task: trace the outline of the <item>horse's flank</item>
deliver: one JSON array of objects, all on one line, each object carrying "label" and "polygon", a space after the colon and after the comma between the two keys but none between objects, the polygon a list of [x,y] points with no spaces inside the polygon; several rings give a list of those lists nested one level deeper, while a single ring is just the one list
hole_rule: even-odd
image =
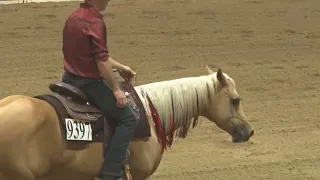
[{"label": "horse's flank", "polygon": [[[31,178],[33,173],[38,174],[42,174],[49,170],[49,161],[52,163],[58,162],[61,156],[61,142],[61,138],[58,121],[56,121],[56,115],[53,108],[49,104],[27,96],[19,95],[12,95],[0,100],[0,127],[3,127],[0,132],[0,168],[9,167],[8,170],[15,171],[15,176],[12,172],[12,177],[18,178],[22,173],[24,177]],[[38,165],[41,164],[41,168],[35,168],[33,172],[30,172],[32,168]],[[43,156],[46,152],[50,152],[50,156]],[[49,140],[53,143],[44,143]],[[31,168],[27,169],[26,166],[30,166]],[[46,133],[50,131],[50,135]]]}]

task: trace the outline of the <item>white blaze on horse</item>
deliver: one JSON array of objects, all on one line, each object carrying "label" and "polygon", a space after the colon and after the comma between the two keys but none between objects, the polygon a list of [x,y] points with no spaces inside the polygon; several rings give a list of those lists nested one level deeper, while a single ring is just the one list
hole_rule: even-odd
[{"label": "white blaze on horse", "polygon": [[[34,97],[19,95],[8,96],[0,100],[0,180],[91,180],[100,173],[103,161],[103,144],[107,145],[114,126],[106,122],[104,116],[93,106],[87,104],[85,96],[75,88],[63,86],[53,86],[51,94]],[[184,78],[141,85],[134,88],[139,96],[142,103],[140,109],[137,100],[131,102],[138,112],[145,112],[147,118],[140,117],[139,122],[140,127],[129,146],[130,155],[128,159],[129,170],[133,180],[146,180],[156,171],[161,160],[164,148],[171,145],[174,135],[179,138],[186,137],[189,128],[196,126],[199,116],[203,116],[231,135],[233,142],[247,142],[254,132],[243,111],[239,95],[236,90],[235,81],[220,69],[215,73],[207,67],[208,75]],[[142,125],[146,121],[147,127]]]}]

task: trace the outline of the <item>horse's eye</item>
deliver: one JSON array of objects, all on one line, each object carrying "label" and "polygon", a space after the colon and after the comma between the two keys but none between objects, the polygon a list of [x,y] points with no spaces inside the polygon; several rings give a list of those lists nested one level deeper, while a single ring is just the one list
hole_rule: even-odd
[{"label": "horse's eye", "polygon": [[240,103],[240,98],[234,98],[236,99],[231,99],[231,103],[236,106],[237,104],[237,107]]}]

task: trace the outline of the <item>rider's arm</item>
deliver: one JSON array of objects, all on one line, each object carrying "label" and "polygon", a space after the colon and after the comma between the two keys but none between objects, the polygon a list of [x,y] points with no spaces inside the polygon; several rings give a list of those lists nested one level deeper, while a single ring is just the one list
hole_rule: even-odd
[{"label": "rider's arm", "polygon": [[113,63],[112,61],[108,61],[111,59],[109,57],[108,60],[104,61],[98,61],[97,64],[101,74],[108,84],[113,91],[115,91],[119,90],[119,86],[118,83],[115,79],[113,72]]},{"label": "rider's arm", "polygon": [[102,76],[106,81],[112,90],[115,91],[119,90],[118,82],[116,81],[113,73],[113,69],[114,67],[119,68],[122,66],[120,63],[115,63],[115,61],[109,56],[107,47],[106,36],[106,27],[103,21],[103,20],[98,19],[90,24],[87,28],[87,32],[91,40],[91,46],[93,49],[92,54],[93,52],[94,58],[97,63],[98,68]]},{"label": "rider's arm", "polygon": [[117,69],[119,71],[121,71],[123,69],[124,65],[123,65],[110,57],[108,59],[108,62],[109,60],[112,64],[112,68]]}]

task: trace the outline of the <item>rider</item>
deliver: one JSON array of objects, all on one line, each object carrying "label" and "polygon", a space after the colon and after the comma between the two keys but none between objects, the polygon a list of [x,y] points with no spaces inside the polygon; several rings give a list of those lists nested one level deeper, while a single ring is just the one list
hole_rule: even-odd
[{"label": "rider", "polygon": [[99,108],[105,115],[117,120],[117,126],[105,156],[101,176],[101,180],[120,180],[125,179],[123,169],[125,164],[127,149],[135,128],[137,120],[127,103],[126,95],[121,90],[113,74],[113,69],[117,69],[120,75],[126,80],[131,81],[135,74],[130,67],[120,64],[109,56],[107,46],[107,39],[106,26],[104,22],[103,16],[100,12],[105,10],[108,4],[109,0],[85,0],[69,17],[66,22],[63,31],[64,74],[63,73],[62,81],[75,86],[82,90],[87,96],[90,102]]}]

